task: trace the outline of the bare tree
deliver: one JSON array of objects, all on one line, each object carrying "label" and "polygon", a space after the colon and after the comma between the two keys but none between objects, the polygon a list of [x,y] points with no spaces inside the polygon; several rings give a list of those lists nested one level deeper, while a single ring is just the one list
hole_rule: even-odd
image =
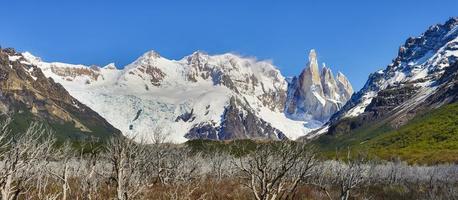
[{"label": "bare tree", "polygon": [[352,158],[349,150],[348,150],[346,158],[342,161],[342,165],[336,166],[335,170],[336,178],[336,183],[340,188],[340,200],[349,200],[351,190],[359,186],[366,181],[367,174],[368,170],[366,156],[360,155],[356,158]]},{"label": "bare tree", "polygon": [[230,156],[229,154],[221,150],[217,150],[213,152],[212,152],[205,156],[205,159],[209,160],[207,161],[209,162],[205,162],[209,164],[210,172],[209,172],[212,178],[216,178],[216,181],[221,181],[230,170],[231,161]]},{"label": "bare tree", "polygon": [[200,186],[202,181],[201,180],[202,175],[201,172],[201,163],[208,161],[202,159],[201,153],[193,153],[187,148],[169,148],[169,153],[164,162],[165,166],[164,171],[166,173],[161,174],[163,180],[167,180],[164,182],[170,189],[167,194],[168,198],[173,199],[204,199],[206,193],[197,194],[196,191]]},{"label": "bare tree", "polygon": [[320,162],[317,166],[313,168],[311,173],[312,175],[307,183],[308,184],[314,186],[318,188],[320,192],[324,193],[329,200],[333,200],[330,191],[333,184],[334,177],[334,173],[332,169],[333,163],[334,161],[326,161],[324,162]]},{"label": "bare tree", "polygon": [[297,188],[297,185],[309,175],[310,170],[315,164],[315,156],[313,149],[302,144],[286,142],[279,143],[275,143],[261,144],[252,152],[245,156],[241,157],[233,163],[240,169],[244,185],[250,189],[254,197],[258,200],[268,200],[293,198]]},{"label": "bare tree", "polygon": [[116,186],[118,200],[126,200],[134,198],[140,194],[147,186],[144,180],[146,180],[144,176],[145,172],[148,167],[146,162],[147,158],[147,146],[141,142],[137,143],[130,139],[122,137],[113,137],[107,145],[107,155],[112,166],[112,176],[109,178],[114,181]]},{"label": "bare tree", "polygon": [[23,133],[12,134],[8,129],[8,121],[1,125],[2,129],[1,131],[0,142],[1,151],[0,156],[1,163],[0,168],[0,187],[2,199],[6,200],[17,199],[22,192],[26,192],[28,184],[34,177],[38,175],[39,168],[37,167],[41,162],[47,158],[51,151],[54,140],[46,129],[41,125],[34,123]]},{"label": "bare tree", "polygon": [[165,131],[167,130],[160,126],[156,126],[153,130],[152,135],[146,139],[150,139],[151,140],[147,143],[155,144],[153,145],[163,144],[169,142],[169,132],[167,132]]},{"label": "bare tree", "polygon": [[62,192],[62,200],[67,200],[69,193],[70,189],[69,178],[71,174],[71,170],[72,170],[70,165],[71,159],[75,157],[75,153],[69,141],[67,141],[59,148],[57,150],[54,157],[57,161],[57,166],[51,167],[47,167],[46,171],[57,180],[60,184]]},{"label": "bare tree", "polygon": [[196,178],[200,169],[199,162],[200,155],[199,153],[192,155],[189,149],[185,148],[178,148],[167,144],[163,144],[158,146],[153,146],[152,150],[153,154],[151,166],[156,170],[153,176],[157,176],[161,184],[168,185],[185,182],[188,183]]},{"label": "bare tree", "polygon": [[[101,148],[93,141],[89,141],[82,147],[80,155],[78,159],[79,167],[77,173],[80,176],[81,180],[80,188],[84,196],[83,199],[91,200],[97,194],[98,188],[100,185],[101,179],[104,175],[99,171],[104,171],[104,165],[106,162],[102,160],[101,153]],[[83,151],[88,151],[86,153]]]}]

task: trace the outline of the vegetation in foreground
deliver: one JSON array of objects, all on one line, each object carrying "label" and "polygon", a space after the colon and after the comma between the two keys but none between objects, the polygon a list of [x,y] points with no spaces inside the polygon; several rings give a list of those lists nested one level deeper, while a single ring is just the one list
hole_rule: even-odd
[{"label": "vegetation in foreground", "polygon": [[[94,146],[89,143],[81,149],[72,148],[68,142],[58,146],[54,138],[40,125],[34,124],[23,133],[11,136],[6,124],[2,126],[0,137],[0,191],[1,199],[114,199],[122,200],[135,199],[256,199],[261,200],[288,199],[458,199],[458,165],[413,166],[400,162],[376,162],[369,160],[364,156],[353,157],[348,153],[335,160],[321,161],[316,158],[316,151],[312,146],[291,142],[268,142],[256,143],[245,141],[233,141],[230,145],[201,141],[194,141],[184,145],[176,145],[164,143],[161,137],[153,137],[152,144],[138,143],[123,137],[115,137],[102,146]],[[199,149],[199,145],[222,145],[223,148],[203,148]]]},{"label": "vegetation in foreground", "polygon": [[407,124],[398,129],[394,130],[383,124],[375,124],[357,129],[350,134],[340,135],[326,135],[313,142],[313,143],[326,153],[323,153],[329,158],[334,157],[336,149],[340,151],[349,147],[354,151],[365,151],[374,156],[387,160],[395,159],[398,157],[412,164],[458,163],[458,103],[453,103],[419,115],[413,119]]}]

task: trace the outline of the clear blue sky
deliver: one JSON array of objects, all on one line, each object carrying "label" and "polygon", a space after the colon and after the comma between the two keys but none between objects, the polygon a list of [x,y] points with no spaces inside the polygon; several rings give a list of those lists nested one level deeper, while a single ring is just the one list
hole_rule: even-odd
[{"label": "clear blue sky", "polygon": [[339,70],[346,74],[357,90],[362,87],[369,73],[385,67],[395,56],[399,46],[410,36],[416,36],[433,24],[445,22],[450,16],[458,16],[458,0],[430,1],[414,0],[354,1],[348,0],[322,1],[258,1],[238,0],[224,1],[208,0],[178,1],[68,1],[14,1],[0,0],[0,44],[4,47],[13,47],[21,51],[29,51],[47,61],[59,61],[73,63],[105,65],[110,62],[114,62],[121,67],[131,62],[145,51],[154,49],[166,58],[178,59],[197,50],[202,50],[212,54],[233,52],[262,59],[271,59],[286,76],[298,75],[306,62],[307,53],[312,47],[317,50],[320,62],[326,62],[335,72]]}]

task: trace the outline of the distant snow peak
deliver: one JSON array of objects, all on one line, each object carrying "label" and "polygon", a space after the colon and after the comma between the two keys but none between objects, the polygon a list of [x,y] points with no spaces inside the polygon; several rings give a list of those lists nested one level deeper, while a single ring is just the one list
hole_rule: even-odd
[{"label": "distant snow peak", "polygon": [[323,63],[323,66],[320,72],[318,67],[318,63],[316,51],[311,49],[308,58],[308,62],[305,68],[299,76],[292,79],[289,85],[287,101],[285,111],[287,115],[294,119],[301,120],[310,119],[325,122],[329,119],[331,115],[338,111],[349,98],[353,92],[352,86],[343,74],[339,73],[337,75],[337,80],[334,76],[330,68]]},{"label": "distant snow peak", "polygon": [[305,69],[308,74],[310,74],[311,80],[313,84],[319,85],[320,79],[318,64],[317,55],[314,49],[311,49],[309,55],[309,61],[307,65],[307,68]]},{"label": "distant snow peak", "polygon": [[161,56],[157,51],[153,50],[150,50],[146,52],[141,56],[141,58],[148,59],[156,59],[161,57]]},{"label": "distant snow peak", "polygon": [[101,68],[105,69],[108,69],[113,70],[117,69],[115,63],[110,63],[108,64]]}]

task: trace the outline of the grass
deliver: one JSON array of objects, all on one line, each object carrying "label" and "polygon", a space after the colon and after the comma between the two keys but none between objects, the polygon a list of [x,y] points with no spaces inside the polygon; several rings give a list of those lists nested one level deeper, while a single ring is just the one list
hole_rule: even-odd
[{"label": "grass", "polygon": [[[367,152],[369,155],[378,157],[386,160],[390,160],[398,157],[412,164],[458,163],[458,103],[453,103],[428,112],[423,113],[417,116],[406,124],[398,129],[394,130],[383,122],[368,124],[354,130],[348,134],[328,135],[324,135],[313,142],[322,152],[323,156],[329,158],[336,155],[336,150],[341,151],[349,147],[353,152]],[[356,119],[346,119],[350,121]]]},{"label": "grass", "polygon": [[385,159],[395,155],[411,163],[426,163],[430,164],[441,163],[458,163],[458,103],[446,105],[438,109],[428,112],[416,117],[406,125],[397,130],[391,131],[377,137],[365,144],[369,149],[369,151]]}]

